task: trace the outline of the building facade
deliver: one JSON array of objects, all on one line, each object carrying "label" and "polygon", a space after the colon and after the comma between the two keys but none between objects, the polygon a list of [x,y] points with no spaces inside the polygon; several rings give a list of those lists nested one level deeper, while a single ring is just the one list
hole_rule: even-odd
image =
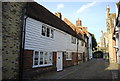
[{"label": "building facade", "polygon": [[[84,39],[83,39],[81,34],[77,34],[72,28],[63,21],[62,20],[62,15],[59,13],[53,14],[45,8],[37,3],[28,3],[26,10],[26,13],[25,18],[26,16],[25,24],[24,29],[25,27],[25,33],[23,32],[25,36],[24,54],[23,57],[23,76],[24,78],[28,78],[39,75],[43,73],[48,72],[52,70],[59,71],[61,71],[66,67],[74,65],[78,65],[77,64],[82,62],[82,60],[83,58],[85,62],[87,57],[86,54],[86,53],[81,54],[81,40],[84,43],[85,43]],[[85,44],[84,45],[83,47],[84,49]]]},{"label": "building facade", "polygon": [[108,39],[108,47],[109,55],[109,59],[110,63],[116,63],[117,59],[116,58],[116,49],[114,48],[115,44],[115,40],[113,40],[113,35],[115,23],[116,15],[115,13],[110,13],[110,9],[109,5],[107,5],[106,12],[106,24]]},{"label": "building facade", "polygon": [[103,30],[101,30],[100,43],[99,41],[100,44],[98,49],[100,49],[98,50],[103,52],[103,57],[104,59],[108,59],[109,54],[108,49],[108,37],[107,32],[103,32]]},{"label": "building facade", "polygon": [[117,63],[120,64],[120,14],[119,16],[120,10],[120,3],[116,3],[116,24],[114,28],[114,33],[112,34],[114,34],[113,38],[116,42],[116,45],[114,46],[116,50],[117,59]]},{"label": "building facade", "polygon": [[60,13],[56,13],[56,15],[55,15],[45,8],[39,4],[35,2],[25,2],[20,4],[18,3],[3,3],[2,7],[3,9],[2,13],[3,15],[3,25],[2,33],[3,31],[2,40],[2,54],[3,60],[2,75],[3,79],[29,79],[34,77],[35,76],[40,75],[46,72],[52,71],[53,70],[57,71],[61,71],[66,67],[67,67],[79,64],[88,60],[88,33],[85,27],[81,27],[82,24],[81,21],[77,22],[78,23],[75,30],[69,25],[62,21],[62,16]]}]

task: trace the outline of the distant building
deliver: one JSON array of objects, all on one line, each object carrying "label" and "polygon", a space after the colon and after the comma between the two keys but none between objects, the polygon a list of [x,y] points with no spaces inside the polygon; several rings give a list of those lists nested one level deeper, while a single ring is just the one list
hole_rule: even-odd
[{"label": "distant building", "polygon": [[108,37],[107,32],[103,32],[103,30],[101,30],[100,42],[98,44],[98,50],[103,52],[104,56],[103,54],[103,58],[108,58]]},{"label": "distant building", "polygon": [[[78,18],[78,20],[76,20],[76,26],[70,22],[67,18],[64,18],[64,22],[66,22],[72,29],[78,33],[82,34],[82,37],[85,41],[85,46],[84,44],[82,49],[82,47],[79,48],[81,48],[81,52],[80,50],[81,54],[86,55],[84,57],[87,62],[87,59],[92,59],[92,38],[91,34],[87,31],[87,27],[83,27],[82,25],[82,21]],[[84,43],[82,40],[81,42],[83,42],[82,45]]]},{"label": "distant building", "polygon": [[115,40],[113,40],[114,27],[115,27],[116,14],[114,13],[110,13],[110,9],[109,5],[107,5],[106,12],[106,24],[108,39],[108,47],[109,55],[109,59],[110,63],[116,63],[117,59],[116,58],[116,49],[114,48],[115,44]]}]

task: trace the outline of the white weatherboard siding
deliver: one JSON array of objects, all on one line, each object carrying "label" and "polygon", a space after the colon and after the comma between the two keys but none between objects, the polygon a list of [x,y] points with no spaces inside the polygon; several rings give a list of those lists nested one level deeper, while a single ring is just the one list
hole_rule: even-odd
[{"label": "white weatherboard siding", "polygon": [[79,40],[78,51],[79,53],[83,53],[85,49],[83,48],[85,47],[80,44],[82,43],[81,40]]},{"label": "white weatherboard siding", "polygon": [[64,51],[66,50],[67,42],[66,44],[67,40],[67,34],[63,32],[60,30],[59,30],[47,25],[47,27],[53,28],[54,30],[54,38],[45,37],[41,35],[42,25],[43,23],[41,22],[28,17],[26,21],[26,27],[25,42],[25,49],[41,50],[44,51]]},{"label": "white weatherboard siding", "polygon": [[89,36],[89,44],[88,42],[89,50],[88,48],[89,52],[89,59],[92,59],[93,55],[92,57],[92,38],[90,34]]},{"label": "white weatherboard siding", "polygon": [[67,51],[76,52],[77,52],[77,38],[76,40],[76,44],[73,44],[72,41],[72,37],[71,39],[72,36],[68,34],[67,37]]}]

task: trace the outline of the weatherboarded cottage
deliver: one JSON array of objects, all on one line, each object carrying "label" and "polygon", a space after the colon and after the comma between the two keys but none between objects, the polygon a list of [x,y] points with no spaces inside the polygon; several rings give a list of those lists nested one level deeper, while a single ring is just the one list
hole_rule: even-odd
[{"label": "weatherboarded cottage", "polygon": [[78,64],[78,59],[81,60],[82,60],[82,56],[78,55],[80,49],[81,42],[82,44],[81,40],[84,41],[81,34],[77,34],[76,32],[72,30],[72,28],[59,18],[48,10],[39,4],[35,2],[30,2],[32,3],[27,3],[26,10],[24,18],[23,33],[23,38],[24,43],[23,46],[24,50],[23,55],[23,76],[24,78],[31,77],[36,75],[40,75],[42,73],[47,72],[53,70],[60,71],[64,69],[64,67],[66,67]]}]

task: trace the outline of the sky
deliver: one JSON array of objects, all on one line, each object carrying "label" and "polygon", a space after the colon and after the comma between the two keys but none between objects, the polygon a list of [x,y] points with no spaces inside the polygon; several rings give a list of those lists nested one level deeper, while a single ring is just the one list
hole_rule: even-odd
[{"label": "sky", "polygon": [[116,2],[98,2],[94,1],[88,2],[68,2],[70,1],[64,2],[65,1],[61,2],[53,2],[55,1],[49,2],[42,2],[38,0],[36,0],[39,4],[43,6],[53,13],[57,12],[61,12],[62,16],[62,19],[66,18],[71,21],[74,25],[76,25],[76,21],[79,17],[80,20],[82,20],[82,25],[83,27],[87,27],[87,29],[90,33],[94,34],[97,41],[98,42],[99,42],[101,33],[100,32],[102,29],[105,33],[106,31],[106,19],[105,21],[106,15],[106,5],[109,5],[110,7],[110,12],[112,13],[116,13],[116,5],[115,7]]}]

